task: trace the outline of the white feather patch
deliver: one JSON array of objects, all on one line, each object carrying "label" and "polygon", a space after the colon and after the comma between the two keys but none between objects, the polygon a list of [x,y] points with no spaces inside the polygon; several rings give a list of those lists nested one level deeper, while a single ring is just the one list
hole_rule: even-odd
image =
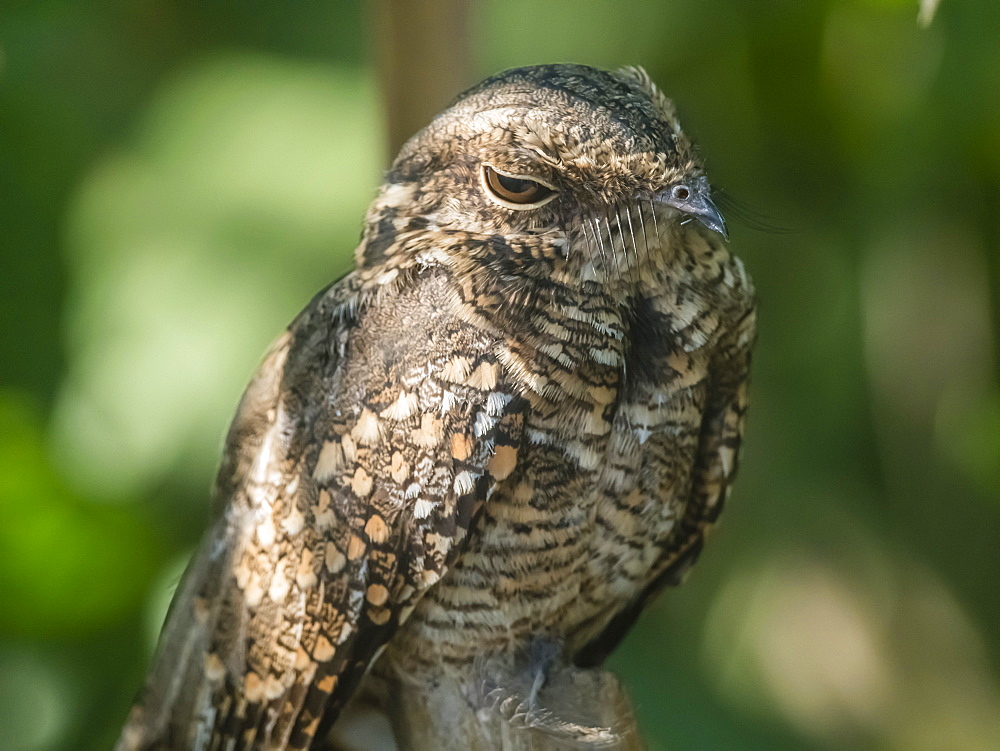
[{"label": "white feather patch", "polygon": [[471,472],[466,470],[458,473],[455,477],[453,486],[454,490],[457,495],[465,495],[471,492],[474,488],[476,476]]},{"label": "white feather patch", "polygon": [[335,476],[341,469],[344,465],[344,451],[341,443],[338,439],[325,442],[320,453],[312,476],[319,482],[324,482]]},{"label": "white feather patch", "polygon": [[415,413],[418,405],[418,400],[416,395],[412,393],[401,390],[396,400],[388,407],[380,413],[380,417],[390,419],[398,422],[405,420]]},{"label": "white feather patch", "polygon": [[425,519],[432,513],[437,504],[435,502],[425,499],[420,499],[414,504],[413,513],[414,518],[419,519]]},{"label": "white feather patch", "polygon": [[379,443],[381,436],[379,419],[370,409],[364,408],[356,424],[351,432],[351,436],[358,445],[365,446],[372,446]]},{"label": "white feather patch", "polygon": [[512,399],[512,395],[498,392],[494,392],[489,395],[486,402],[486,409],[487,413],[493,416],[499,416]]}]

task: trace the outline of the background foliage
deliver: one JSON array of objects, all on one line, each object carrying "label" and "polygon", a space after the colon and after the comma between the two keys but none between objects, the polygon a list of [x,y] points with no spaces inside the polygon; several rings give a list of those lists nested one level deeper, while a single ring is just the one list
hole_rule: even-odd
[{"label": "background foliage", "polygon": [[[929,29],[917,26],[915,3],[902,0],[591,2],[476,2],[471,16],[476,77],[517,64],[570,60],[604,66],[641,63],[678,103],[687,128],[703,146],[714,183],[788,233],[763,232],[731,215],[733,242],[755,277],[762,303],[752,419],[740,482],[724,521],[687,586],[667,594],[648,612],[613,661],[629,683],[654,749],[1000,749],[1000,388],[997,365],[1000,320],[1000,3],[945,0]],[[171,589],[205,522],[210,481],[228,419],[260,352],[315,291],[348,268],[363,213],[385,164],[365,8],[357,2],[3,0],[0,26],[0,748],[16,750],[109,748],[148,661]]]}]

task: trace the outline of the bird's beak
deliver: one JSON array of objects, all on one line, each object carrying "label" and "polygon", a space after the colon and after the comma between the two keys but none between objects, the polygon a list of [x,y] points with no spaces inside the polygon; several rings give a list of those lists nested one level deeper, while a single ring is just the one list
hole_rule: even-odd
[{"label": "bird's beak", "polygon": [[[720,211],[710,197],[710,189],[706,179],[702,177],[686,183],[681,186],[674,185],[664,189],[658,195],[659,201],[692,216],[709,229],[719,233],[724,239],[728,240],[728,234],[725,221]],[[677,187],[686,188],[686,197],[681,198],[677,197]]]}]

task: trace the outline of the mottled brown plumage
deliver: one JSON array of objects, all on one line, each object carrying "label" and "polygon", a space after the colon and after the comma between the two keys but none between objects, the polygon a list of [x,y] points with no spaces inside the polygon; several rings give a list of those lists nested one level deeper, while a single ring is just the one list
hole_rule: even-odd
[{"label": "mottled brown plumage", "polygon": [[754,292],[742,265],[724,246],[722,220],[711,201],[704,171],[671,106],[639,68],[608,72],[572,65],[550,65],[503,72],[466,93],[403,148],[368,213],[355,271],[319,294],[274,344],[243,397],[229,435],[216,489],[220,511],[178,590],[149,679],[118,744],[120,749],[306,748],[324,735],[360,684],[378,702],[444,678],[469,685],[469,702],[507,694],[482,676],[491,660],[513,665],[537,643],[555,644],[562,664],[597,665],[611,651],[653,592],[682,577],[723,506],[740,442],[754,324]]}]

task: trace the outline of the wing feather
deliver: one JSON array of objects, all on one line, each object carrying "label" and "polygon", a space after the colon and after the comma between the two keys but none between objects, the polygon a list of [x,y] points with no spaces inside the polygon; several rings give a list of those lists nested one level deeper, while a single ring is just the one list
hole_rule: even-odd
[{"label": "wing feather", "polygon": [[[181,748],[306,748],[329,727],[380,649],[428,589],[445,575],[495,484],[509,473],[516,458],[525,403],[509,389],[493,351],[495,343],[484,331],[447,314],[453,299],[449,279],[430,272],[392,297],[357,305],[350,295],[350,277],[313,301],[272,350],[248,388],[230,432],[217,486],[223,510],[192,563],[162,636],[155,667],[119,743],[118,749]],[[492,461],[498,445],[504,461]]]}]

